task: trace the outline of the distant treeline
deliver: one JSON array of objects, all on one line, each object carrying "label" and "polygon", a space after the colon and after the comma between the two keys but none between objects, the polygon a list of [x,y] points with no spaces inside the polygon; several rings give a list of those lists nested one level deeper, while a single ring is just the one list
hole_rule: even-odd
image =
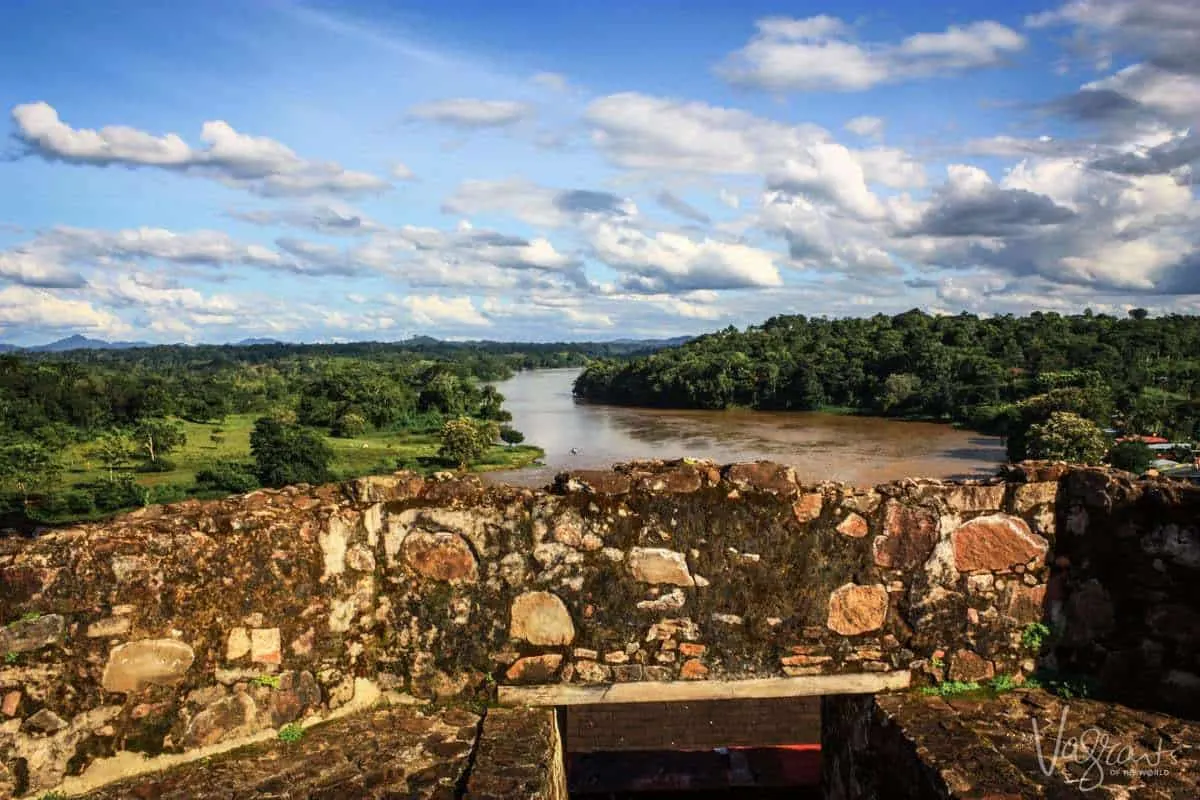
[{"label": "distant treeline", "polygon": [[1200,317],[1176,315],[1154,318],[1135,308],[1127,319],[1090,313],[1068,317],[1053,313],[983,318],[974,315],[932,316],[915,310],[894,316],[832,320],[781,315],[741,331],[732,327],[644,357],[623,361],[605,360],[587,367],[575,384],[576,395],[589,401],[655,407],[721,409],[736,407],[784,410],[839,409],[884,416],[913,417],[960,422],[981,431],[1019,437],[1029,424],[1057,411],[1075,413],[1100,425],[1187,439],[1200,438]]},{"label": "distant treeline", "polygon": [[501,380],[523,369],[581,366],[594,358],[609,358],[646,351],[649,343],[457,343],[418,338],[404,343],[355,343],[322,345],[166,346],[118,350],[82,350],[58,353],[15,353],[0,355],[0,441],[42,434],[52,440],[89,438],[95,431],[134,425],[146,418],[175,417],[197,422],[217,420],[228,414],[268,412],[285,405],[295,409],[302,423],[330,427],[347,414],[363,416],[375,429],[402,426],[416,415],[432,411],[446,414],[473,413],[482,399],[475,382]]}]

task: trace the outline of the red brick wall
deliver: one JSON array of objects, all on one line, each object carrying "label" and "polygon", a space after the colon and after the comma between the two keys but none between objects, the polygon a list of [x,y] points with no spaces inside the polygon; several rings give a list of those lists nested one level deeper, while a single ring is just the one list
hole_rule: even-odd
[{"label": "red brick wall", "polygon": [[788,698],[572,706],[565,709],[565,748],[570,752],[644,750],[710,749],[725,746],[761,746],[791,744],[814,744],[820,742],[820,698]]}]

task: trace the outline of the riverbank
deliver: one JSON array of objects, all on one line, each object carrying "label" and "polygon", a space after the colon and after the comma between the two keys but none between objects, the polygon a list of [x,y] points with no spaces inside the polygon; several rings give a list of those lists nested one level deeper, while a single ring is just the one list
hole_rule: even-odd
[{"label": "riverbank", "polygon": [[939,478],[989,477],[1006,460],[1002,440],[944,423],[826,412],[733,410],[676,410],[599,404],[577,399],[571,390],[579,369],[526,371],[496,385],[513,417],[513,425],[546,451],[545,466],[503,473],[503,480],[527,486],[544,486],[561,470],[583,468],[607,468],[613,464],[641,459],[694,457],[726,463],[764,459],[789,464],[804,481],[838,480],[859,485],[872,485],[908,476]]},{"label": "riverbank", "polygon": [[[136,483],[148,490],[150,504],[172,502],[189,498],[210,499],[226,496],[230,492],[197,490],[195,474],[219,461],[250,462],[250,436],[257,414],[228,415],[221,423],[181,422],[186,438],[186,444],[164,457],[171,469],[160,472],[137,472],[128,467],[114,470],[113,475],[131,475]],[[437,432],[383,431],[351,438],[323,437],[335,455],[330,468],[335,480],[347,480],[372,474],[389,474],[402,468],[425,475],[452,468],[436,456],[441,443]],[[7,528],[28,535],[38,528],[103,520],[131,510],[136,506],[126,506],[118,509],[25,514],[19,508],[0,514],[0,530]],[[73,445],[64,451],[60,492],[87,492],[109,477],[109,470],[94,457],[89,445]],[[498,445],[491,446],[471,468],[474,473],[526,468],[545,456],[545,450],[535,445]]]}]

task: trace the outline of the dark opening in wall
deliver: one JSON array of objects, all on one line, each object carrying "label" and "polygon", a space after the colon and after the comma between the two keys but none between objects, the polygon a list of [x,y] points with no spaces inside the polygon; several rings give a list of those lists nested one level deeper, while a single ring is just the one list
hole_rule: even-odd
[{"label": "dark opening in wall", "polygon": [[701,798],[786,797],[796,800],[821,797],[821,699],[817,697],[780,698],[570,706],[559,710],[559,725],[563,740],[568,786],[572,800],[679,798],[697,800]]}]

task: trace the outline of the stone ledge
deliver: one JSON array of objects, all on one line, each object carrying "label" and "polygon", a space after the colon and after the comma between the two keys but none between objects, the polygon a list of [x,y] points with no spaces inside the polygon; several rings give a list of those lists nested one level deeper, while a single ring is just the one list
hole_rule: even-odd
[{"label": "stone ledge", "polygon": [[489,710],[484,721],[474,761],[463,797],[467,800],[506,800],[517,797],[532,800],[568,800],[561,740],[554,710],[497,708]]},{"label": "stone ledge", "polygon": [[[954,697],[945,699],[908,693],[877,697],[873,721],[872,748],[860,757],[875,761],[881,796],[893,796],[881,790],[904,770],[888,761],[881,743],[901,737],[922,763],[922,772],[935,782],[936,792],[922,796],[951,799],[984,798],[1192,798],[1200,796],[1200,724],[1106,702],[1078,699],[1065,700],[1045,692],[1020,690],[988,698]],[[1126,771],[1147,770],[1145,774],[1130,774]],[[1053,758],[1060,741],[1058,762]]]},{"label": "stone ledge", "polygon": [[770,678],[729,681],[677,681],[626,683],[597,686],[558,685],[498,686],[498,701],[502,706],[557,706],[614,703],[661,702],[857,694],[871,694],[907,688],[911,682],[911,674],[907,669],[893,672]]},{"label": "stone ledge", "polygon": [[298,742],[266,741],[174,767],[164,771],[112,783],[81,796],[85,800],[127,800],[131,798],[154,798],[164,800],[226,800],[237,797],[339,798],[345,800],[386,797],[425,798],[457,798],[457,788],[469,766],[470,755],[476,745],[479,716],[457,708],[441,708],[425,712],[408,705],[355,714],[336,721],[308,728]]}]

